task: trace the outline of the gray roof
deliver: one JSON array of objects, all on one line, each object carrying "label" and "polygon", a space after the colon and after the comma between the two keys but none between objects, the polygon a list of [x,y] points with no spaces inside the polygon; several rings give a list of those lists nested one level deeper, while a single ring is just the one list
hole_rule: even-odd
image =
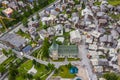
[{"label": "gray roof", "polygon": [[78,53],[78,46],[76,45],[59,45],[55,43],[55,40],[52,45],[51,45],[49,49],[51,54],[53,50],[54,51],[58,51],[58,54],[61,55],[77,55]]},{"label": "gray roof", "polygon": [[100,59],[98,62],[99,65],[102,66],[109,66],[108,60],[106,59]]},{"label": "gray roof", "polygon": [[66,45],[59,45],[58,52],[61,56],[62,53],[62,55],[66,54],[70,55],[68,54],[78,54],[78,46],[76,45],[68,45],[70,46]]},{"label": "gray roof", "polygon": [[16,34],[10,33],[12,34],[7,34],[5,35],[1,38],[0,39],[2,41],[8,42],[10,44],[16,47],[20,47],[22,45],[26,42],[26,40],[20,36],[19,36]]}]

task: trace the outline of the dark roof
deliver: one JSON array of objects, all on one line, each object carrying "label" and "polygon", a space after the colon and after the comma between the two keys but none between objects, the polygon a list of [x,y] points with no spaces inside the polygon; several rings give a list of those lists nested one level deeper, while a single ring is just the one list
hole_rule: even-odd
[{"label": "dark roof", "polygon": [[26,53],[30,51],[32,48],[33,47],[29,45],[27,46],[26,47],[21,50]]}]

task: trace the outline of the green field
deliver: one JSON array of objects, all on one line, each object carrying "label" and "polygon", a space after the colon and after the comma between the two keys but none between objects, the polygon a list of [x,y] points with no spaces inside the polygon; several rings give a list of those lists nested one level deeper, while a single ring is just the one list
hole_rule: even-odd
[{"label": "green field", "polygon": [[120,0],[108,0],[108,3],[114,6],[120,5]]},{"label": "green field", "polygon": [[[23,77],[23,76],[27,74],[28,71],[32,68],[33,64],[31,60],[28,60],[22,64],[18,69],[19,74],[16,78],[16,80],[27,80],[27,79]],[[41,64],[40,63],[40,67],[35,66],[35,68],[37,71],[37,73],[32,77],[35,79],[37,78],[35,77],[40,77],[42,79],[40,80],[45,80],[47,76],[49,74],[51,73],[51,70],[46,70],[46,66]],[[47,74],[47,73],[48,73],[48,74]]]},{"label": "green field", "polygon": [[9,65],[9,63],[14,61],[15,59],[16,58],[12,56],[10,57],[3,62],[0,66],[4,66],[4,67],[8,65]]},{"label": "green field", "polygon": [[69,68],[66,66],[62,66],[58,69],[58,73],[53,75],[54,76],[61,76],[63,78],[75,78],[77,76],[75,74],[71,74],[69,71]]}]

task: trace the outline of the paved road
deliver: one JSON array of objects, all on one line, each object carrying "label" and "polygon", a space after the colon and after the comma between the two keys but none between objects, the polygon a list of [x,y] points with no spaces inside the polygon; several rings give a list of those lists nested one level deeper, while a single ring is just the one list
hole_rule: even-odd
[{"label": "paved road", "polygon": [[[1,37],[10,32],[16,31],[16,28],[17,30],[19,26],[22,25],[22,22],[20,22],[16,24],[12,27],[10,27],[12,28],[8,30],[8,31],[1,34],[0,33],[0,37]],[[61,0],[55,0],[55,2],[50,4],[50,5],[47,6],[37,12],[36,12],[27,19],[29,20],[30,19],[38,13],[40,13],[46,9],[46,8],[50,7],[54,4],[56,4]],[[24,26],[23,25],[23,27],[24,27]]]},{"label": "paved road", "polygon": [[89,80],[97,80],[97,78],[96,74],[92,72],[92,67],[90,63],[90,61],[87,57],[87,52],[88,54],[85,44],[83,44],[79,46],[80,53],[82,58],[82,65],[85,65],[85,67],[88,73]]},{"label": "paved road", "polygon": [[46,78],[46,80],[50,80],[51,76],[54,74],[55,70]]}]

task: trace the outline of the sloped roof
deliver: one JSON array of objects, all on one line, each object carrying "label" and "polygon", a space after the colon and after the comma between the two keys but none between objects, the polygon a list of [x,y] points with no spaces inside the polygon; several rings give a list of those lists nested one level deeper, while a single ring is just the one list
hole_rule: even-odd
[{"label": "sloped roof", "polygon": [[58,52],[60,54],[64,54],[62,55],[67,54],[69,55],[70,54],[78,54],[78,46],[76,45],[68,45],[70,46],[66,45],[59,45]]}]

